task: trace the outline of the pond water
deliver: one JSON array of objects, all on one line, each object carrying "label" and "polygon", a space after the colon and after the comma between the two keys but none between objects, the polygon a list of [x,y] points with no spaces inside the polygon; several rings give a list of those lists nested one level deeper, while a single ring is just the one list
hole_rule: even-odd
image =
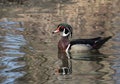
[{"label": "pond water", "polygon": [[[20,83],[27,84],[42,84],[40,83],[51,84],[53,83],[58,84],[84,84],[120,84],[120,76],[119,72],[120,66],[120,54],[119,52],[120,48],[119,43],[120,39],[120,35],[119,33],[110,41],[114,43],[114,45],[110,44],[111,45],[106,46],[109,50],[102,52],[104,53],[99,52],[90,54],[91,53],[82,53],[72,54],[73,59],[66,59],[68,58],[59,59],[56,61],[52,61],[54,62],[52,67],[48,65],[45,65],[44,62],[48,62],[49,61],[47,57],[45,57],[45,56],[50,55],[54,57],[53,50],[49,50],[49,52],[45,51],[46,52],[36,52],[35,54],[31,54],[39,59],[35,60],[36,59],[30,60],[32,58],[26,55],[31,53],[29,52],[25,52],[21,50],[21,46],[22,47],[27,45],[27,42],[22,34],[22,33],[24,30],[25,29],[21,26],[21,22],[18,22],[6,21],[4,22],[0,22],[0,25],[2,33],[0,37],[0,78],[1,84],[22,84]],[[25,69],[25,67],[28,67],[29,65],[29,68]],[[51,70],[53,71],[48,72],[46,71],[47,71]],[[48,68],[53,68],[49,70],[48,69]],[[44,57],[44,53],[46,53],[46,54]],[[41,56],[40,58],[36,56]],[[43,74],[43,78],[41,77]],[[51,45],[53,45],[52,42]],[[52,52],[52,54],[49,53]],[[42,81],[42,82],[39,81],[43,80]],[[26,60],[24,59],[27,58]]]},{"label": "pond water", "polygon": [[[23,22],[9,20],[6,18],[0,22],[0,84],[120,84],[120,34],[119,30],[120,22],[119,24],[120,13],[116,12],[112,15],[113,10],[116,6],[117,2],[112,5],[108,3],[107,5],[103,4],[104,0],[98,1],[100,0],[86,0],[85,2],[81,0],[67,0],[69,1],[61,0],[63,1],[52,0],[55,2],[51,4],[51,0],[48,0],[49,3],[46,4],[47,0],[42,0],[40,4],[35,7],[28,8],[19,8],[9,13],[14,20],[14,16],[12,12],[18,13],[17,12],[21,13],[17,16],[17,14],[15,17],[23,17],[19,20],[23,20],[30,24],[27,25],[28,28],[25,28]],[[72,24],[75,29],[74,31],[76,35],[75,39],[82,35],[92,35],[89,37],[94,37],[99,34],[105,36],[109,35],[113,35],[112,39],[111,39],[101,48],[99,52],[91,53],[81,53],[71,54],[72,59],[67,59],[66,56],[62,59],[58,59],[57,46],[58,39],[60,36],[58,35],[54,36],[50,34],[53,29],[50,29],[51,25],[53,26],[61,22],[67,22]],[[8,13],[7,9],[10,10],[12,9],[8,8],[0,11],[4,12],[1,17]],[[89,33],[95,31],[94,30],[98,31],[92,34]],[[67,16],[68,11],[71,13]],[[97,7],[93,7],[94,4]],[[20,14],[24,12],[26,14]],[[38,2],[39,2],[39,0],[35,0]],[[9,16],[8,14],[4,16]]]},{"label": "pond water", "polygon": [[[6,22],[0,22],[0,24],[1,32],[3,33],[0,37],[0,78],[1,84],[14,84],[15,80],[20,77],[25,76],[23,75],[27,73],[21,70],[24,66],[25,68],[26,63],[25,65],[25,61],[21,60],[24,58],[25,53],[21,51],[20,52],[20,47],[26,45],[26,39],[25,41],[24,36],[19,33],[20,32],[24,31],[24,27],[23,29],[20,25],[20,22],[4,21]],[[17,31],[19,32],[14,32]]]}]

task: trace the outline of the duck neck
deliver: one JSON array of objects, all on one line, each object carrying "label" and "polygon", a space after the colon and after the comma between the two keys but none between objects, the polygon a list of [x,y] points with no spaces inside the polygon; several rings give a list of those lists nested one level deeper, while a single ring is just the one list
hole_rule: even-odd
[{"label": "duck neck", "polygon": [[69,36],[62,36],[61,38],[65,39],[69,39]]}]

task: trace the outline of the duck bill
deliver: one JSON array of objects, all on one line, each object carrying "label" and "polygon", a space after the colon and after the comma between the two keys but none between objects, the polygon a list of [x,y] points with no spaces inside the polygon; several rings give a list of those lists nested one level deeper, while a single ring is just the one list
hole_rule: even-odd
[{"label": "duck bill", "polygon": [[60,31],[58,29],[52,32],[54,35],[54,33],[58,33]]},{"label": "duck bill", "polygon": [[54,31],[52,32],[53,34],[56,33],[60,32],[59,28],[61,27],[59,27]]}]

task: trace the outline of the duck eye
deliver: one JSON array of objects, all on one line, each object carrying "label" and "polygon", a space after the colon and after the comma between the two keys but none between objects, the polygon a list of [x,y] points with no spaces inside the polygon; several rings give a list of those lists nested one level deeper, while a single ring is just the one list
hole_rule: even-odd
[{"label": "duck eye", "polygon": [[65,27],[63,26],[61,26],[59,30],[62,32],[63,31]]}]

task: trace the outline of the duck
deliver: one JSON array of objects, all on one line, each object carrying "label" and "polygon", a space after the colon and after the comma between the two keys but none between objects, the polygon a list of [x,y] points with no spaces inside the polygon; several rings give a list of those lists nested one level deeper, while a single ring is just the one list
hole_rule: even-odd
[{"label": "duck", "polygon": [[112,36],[102,37],[89,38],[85,39],[87,38],[83,39],[76,39],[70,40],[69,38],[71,37],[72,39],[73,29],[69,24],[65,23],[60,23],[54,31],[52,32],[53,34],[58,33],[60,32],[61,34],[61,38],[58,43],[58,53],[66,53],[68,58],[71,58],[69,54],[69,52],[73,51],[74,49],[75,51],[78,50],[80,52],[86,52],[94,50],[99,50],[103,44],[109,40],[111,37],[112,39]]}]

